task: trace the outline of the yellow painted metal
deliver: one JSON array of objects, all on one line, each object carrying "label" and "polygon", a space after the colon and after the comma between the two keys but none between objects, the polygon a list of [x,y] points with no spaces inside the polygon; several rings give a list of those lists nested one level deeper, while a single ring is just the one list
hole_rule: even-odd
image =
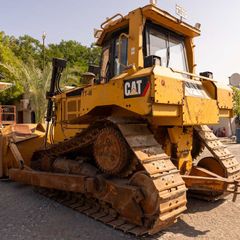
[{"label": "yellow painted metal", "polygon": [[66,124],[59,122],[57,122],[54,128],[54,143],[61,142],[65,140],[66,139],[73,137],[78,133],[80,133],[80,132],[88,127],[88,125],[84,124]]},{"label": "yellow painted metal", "polygon": [[213,124],[217,124],[219,121],[219,111],[216,100],[200,98],[188,96],[185,96],[184,100],[183,111],[183,117],[182,115],[183,121],[183,125],[196,125]]},{"label": "yellow painted metal", "polygon": [[[64,123],[70,123],[73,119],[77,119],[89,113],[97,107],[112,107],[116,106],[131,112],[148,118],[152,115],[154,124],[159,125],[173,125],[180,126],[210,124],[218,124],[220,115],[226,117],[231,116],[231,101],[232,97],[231,92],[221,88],[219,92],[224,94],[225,98],[217,98],[215,91],[217,88],[214,82],[201,81],[204,91],[210,96],[210,99],[201,97],[185,96],[185,83],[186,79],[180,74],[163,67],[157,66],[153,68],[148,68],[137,71],[128,72],[115,77],[107,83],[96,85],[89,85],[82,90],[83,93],[79,96],[67,97],[67,92],[61,95],[56,97],[57,109],[57,119],[61,119],[62,122],[61,129]],[[151,85],[145,96],[136,98],[124,98],[123,82],[127,79],[137,79],[144,76],[148,77]],[[68,132],[70,135],[74,134],[73,130]],[[76,120],[75,124],[79,123]],[[62,139],[63,137],[58,136]]]},{"label": "yellow painted metal", "polygon": [[161,104],[153,104],[152,109],[152,115],[155,117],[173,117],[178,118],[180,115],[180,106],[175,105]]},{"label": "yellow painted metal", "polygon": [[[168,133],[170,137],[165,143],[165,150],[170,155],[172,154],[173,146],[175,146],[175,156],[176,164],[181,171],[185,173],[191,172],[192,162],[191,152],[192,146],[192,134],[194,125],[217,124],[221,116],[227,117],[231,115],[232,103],[231,91],[219,87],[214,80],[202,76],[196,75],[196,65],[194,57],[194,51],[195,47],[193,38],[200,35],[200,31],[152,5],[134,10],[124,17],[120,17],[116,20],[109,19],[103,26],[103,31],[97,42],[98,46],[104,46],[105,42],[109,40],[110,33],[128,27],[128,33],[124,32],[124,36],[128,35],[128,65],[126,71],[114,77],[107,82],[102,84],[91,84],[81,89],[81,94],[72,96],[67,95],[72,92],[72,90],[55,97],[57,113],[54,138],[56,143],[72,136],[86,127],[81,125],[81,119],[87,116],[94,116],[95,111],[106,113],[111,108],[111,115],[132,116],[130,115],[140,116],[148,120],[153,127],[168,126]],[[188,61],[188,72],[184,72],[156,65],[154,67],[144,68],[143,39],[143,31],[147,20],[151,21],[175,32],[185,37],[185,44],[186,54]],[[124,98],[124,81],[132,79],[137,80],[142,77],[147,77],[150,83],[150,87],[144,96],[140,96],[132,98]],[[191,83],[193,88],[200,86],[203,94],[197,95],[186,93],[186,82]],[[89,124],[93,121],[90,119]]]},{"label": "yellow painted metal", "polygon": [[229,88],[227,88],[217,87],[217,95],[218,105],[220,109],[232,109],[233,107],[233,102],[232,97],[233,99],[233,93],[231,89]]},{"label": "yellow painted metal", "polygon": [[170,139],[172,145],[173,143],[176,147],[175,152],[176,150],[176,156],[172,156],[175,157],[177,161],[177,164],[178,168],[182,174],[190,173],[192,168],[192,158],[191,154],[192,146],[193,133],[193,129],[192,127],[184,128],[184,129],[180,127],[175,127],[171,128],[168,128],[168,132]]},{"label": "yellow painted metal", "polygon": [[[129,26],[128,39],[128,64],[133,66],[121,74],[114,77],[108,82],[104,84],[94,85],[89,85],[82,89],[82,94],[77,96],[67,97],[67,92],[56,97],[57,109],[57,119],[56,133],[57,139],[63,139],[65,134],[72,136],[75,132],[75,130],[66,129],[66,124],[78,124],[78,119],[90,113],[98,107],[111,108],[118,107],[127,112],[137,114],[148,119],[155,125],[164,126],[162,125],[184,126],[204,124],[218,124],[220,116],[229,116],[230,112],[225,109],[231,109],[231,97],[228,92],[223,89],[219,89],[211,79],[206,78],[195,75],[194,44],[192,39],[200,34],[199,30],[181,21],[152,5],[134,10],[124,17],[120,17],[115,21],[110,19],[104,26],[103,32],[98,42],[99,45],[103,45],[107,34],[123,27]],[[189,73],[182,73],[163,67],[159,66],[143,69],[143,31],[146,20],[150,20],[184,36],[189,69]],[[151,85],[145,96],[134,98],[124,98],[124,91],[123,87],[125,79],[137,79],[144,76],[148,77]],[[185,96],[185,83],[190,77],[201,85],[209,98]],[[72,122],[75,118],[75,123]]]},{"label": "yellow painted metal", "polygon": [[233,111],[234,110],[224,109],[220,109],[219,112],[219,117],[222,118],[232,118],[234,116]]},{"label": "yellow painted metal", "polygon": [[135,65],[136,68],[143,67],[143,31],[144,27],[143,20],[143,16],[141,10],[142,9],[138,9],[134,11],[132,11],[129,15],[129,42],[128,61],[129,65]]},{"label": "yellow painted metal", "polygon": [[184,92],[183,82],[175,79],[168,76],[157,76],[159,75],[155,76],[154,87],[154,91],[155,93],[154,98],[156,103],[159,103],[171,105],[182,105],[184,95],[183,90]]},{"label": "yellow painted metal", "polygon": [[177,18],[162,10],[153,5],[149,5],[143,8],[142,9],[143,15],[147,18],[159,24],[159,23],[164,27],[173,31],[181,34],[188,37],[196,37],[200,35],[200,30],[184,22],[180,21]]},{"label": "yellow painted metal", "polygon": [[[56,97],[57,109],[60,109],[57,113],[57,119],[71,120],[73,116],[77,117],[87,114],[92,110],[97,107],[102,106],[112,106],[114,105],[141,115],[147,115],[151,113],[151,105],[149,102],[150,92],[150,88],[145,96],[137,98],[125,99],[124,98],[123,80],[128,79],[139,78],[145,76],[149,76],[149,82],[151,76],[152,68],[150,68],[141,70],[134,74],[130,76],[123,74],[120,76],[113,79],[109,82],[105,84],[93,85],[84,88],[82,96],[70,97],[66,97],[67,93],[63,93],[62,95]],[[68,106],[69,102],[77,106],[75,107]]]},{"label": "yellow painted metal", "polygon": [[133,18],[133,14],[137,14],[138,15],[137,19],[141,14],[142,19],[146,19],[146,18],[156,23],[161,25],[166,28],[170,29],[173,31],[184,35],[184,36],[192,38],[200,35],[200,30],[184,22],[180,21],[175,17],[168,13],[152,5],[147,5],[147,6],[135,10],[131,12],[127,15],[122,18],[120,18],[116,20],[110,21],[105,25],[100,37],[97,42],[97,45],[101,46],[104,40],[104,39],[109,32],[112,32],[122,28],[128,25],[129,23],[129,19]]},{"label": "yellow painted metal", "polygon": [[[164,116],[159,117],[153,116],[148,118],[151,123],[155,126],[183,126],[182,119],[181,117],[169,117],[166,116],[162,117]],[[181,110],[180,112],[180,116],[182,115]],[[168,106],[167,104],[166,106]]]},{"label": "yellow painted metal", "polygon": [[[113,18],[108,20],[102,25],[103,31],[97,43],[102,47],[114,31],[128,27],[128,64],[126,71],[101,84],[92,84],[54,96],[55,108],[55,116],[50,134],[54,133],[54,143],[61,142],[74,136],[92,124],[100,115],[123,116],[129,117],[136,116],[148,120],[151,130],[160,129],[167,135],[159,136],[164,150],[171,158],[181,173],[187,175],[195,171],[195,176],[184,177],[188,187],[198,187],[202,185],[209,187],[214,190],[222,190],[225,186],[225,181],[217,180],[210,178],[203,180],[199,178],[200,174],[206,174],[206,171],[197,175],[197,168],[193,169],[193,161],[191,153],[193,144],[193,125],[217,124],[220,117],[229,117],[232,113],[232,92],[228,89],[219,87],[214,80],[196,75],[196,66],[194,58],[194,47],[193,38],[199,36],[200,31],[152,5],[134,10],[124,17],[118,14]],[[152,67],[144,68],[143,39],[143,32],[147,19],[185,37],[185,45],[188,62],[189,72],[183,72],[157,65]],[[21,140],[16,139],[15,144],[26,165],[29,166],[33,153],[43,147],[45,133],[35,129],[33,138],[26,137]],[[0,177],[9,175],[8,170],[19,167],[15,157],[8,145],[11,133],[6,128],[0,135]],[[138,80],[143,77],[148,79],[147,90],[137,96],[126,98],[124,92],[124,81],[129,80]],[[153,152],[156,145],[145,152]],[[194,96],[194,90],[200,93]],[[117,15],[120,19],[114,20]],[[188,90],[192,87],[193,92]],[[119,42],[119,51],[121,47]]]},{"label": "yellow painted metal", "polygon": [[207,91],[209,95],[212,99],[217,99],[217,92],[216,88],[217,89],[216,85],[212,82],[206,80],[202,80],[201,82],[205,89],[205,91]]},{"label": "yellow painted metal", "polygon": [[[123,36],[129,39],[127,52],[128,62],[124,72],[100,84],[89,84],[84,87],[71,90],[56,96],[52,99],[55,103],[55,117],[50,130],[50,135],[56,144],[74,136],[85,129],[99,117],[107,115],[125,117],[136,116],[148,121],[151,130],[162,130],[163,135],[159,135],[159,141],[163,146],[165,153],[169,155],[182,174],[189,175],[195,171],[195,175],[184,178],[188,187],[210,186],[214,190],[221,190],[226,182],[219,180],[215,181],[211,178],[203,180],[199,178],[204,172],[197,175],[196,171],[200,169],[193,168],[192,150],[193,144],[193,125],[218,124],[220,117],[228,117],[232,115],[232,93],[229,89],[219,87],[214,80],[196,75],[196,65],[194,57],[194,43],[193,38],[200,35],[200,31],[152,5],[134,10],[124,17],[118,14],[104,22],[101,35],[97,42],[98,46],[104,46],[110,39],[113,33],[122,29],[128,29],[128,33],[120,33],[119,40]],[[144,43],[143,35],[145,24],[148,20],[179,34],[185,38],[185,47],[188,64],[188,72],[183,72],[173,69],[160,66],[156,62],[155,66],[144,68]],[[0,177],[9,175],[8,169],[18,168],[18,162],[8,146],[9,140],[9,133],[5,132],[0,137]],[[44,133],[39,131],[35,130],[36,137],[14,142],[28,167],[34,151],[42,149],[44,141]],[[124,83],[128,80],[138,80],[143,77],[148,80],[147,88],[137,96],[126,97],[124,91]],[[119,41],[119,57],[121,50],[121,41]]]},{"label": "yellow painted metal", "polygon": [[102,32],[100,37],[99,38],[96,43],[97,45],[101,46],[104,40],[108,33],[112,32],[125,27],[128,26],[129,22],[128,16],[126,16],[122,19],[116,20],[115,21],[111,21],[109,25],[108,23],[104,28]]},{"label": "yellow painted metal", "polygon": [[194,51],[195,47],[193,38],[189,37],[188,36],[185,40],[186,53],[188,61],[188,65],[189,71],[190,72],[194,74],[196,73],[196,67]]}]

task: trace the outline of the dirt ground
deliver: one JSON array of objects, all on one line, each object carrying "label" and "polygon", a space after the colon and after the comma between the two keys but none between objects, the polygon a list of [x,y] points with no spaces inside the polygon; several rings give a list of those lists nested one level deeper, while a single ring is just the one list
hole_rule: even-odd
[{"label": "dirt ground", "polygon": [[[136,238],[113,229],[63,206],[36,193],[31,187],[16,183],[10,182],[0,182],[0,239],[3,240],[68,240],[83,240],[87,239],[92,240],[121,240],[126,239],[135,240]],[[182,216],[178,223],[156,236],[145,238],[148,240],[160,239],[164,240],[171,239],[207,239],[236,240],[240,239],[240,195],[236,203],[232,203],[231,197],[214,203],[210,203],[189,198],[188,209]],[[231,151],[237,156],[240,161],[240,145],[233,144],[228,146]]]}]

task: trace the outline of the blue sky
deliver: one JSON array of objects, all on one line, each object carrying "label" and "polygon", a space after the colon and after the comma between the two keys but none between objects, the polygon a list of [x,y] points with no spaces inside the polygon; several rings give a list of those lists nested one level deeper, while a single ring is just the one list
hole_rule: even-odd
[{"label": "blue sky", "polygon": [[[93,34],[93,29],[98,27],[105,19],[119,12],[125,14],[133,9],[147,4],[150,0],[90,0],[86,1],[76,0],[0,0],[0,31],[4,31],[8,34],[17,36],[25,34],[28,34],[40,40],[43,31],[47,31],[47,43],[60,42],[62,39],[67,40],[72,39],[80,42],[85,45],[89,45],[94,41]],[[214,74],[214,78],[220,81],[227,81],[229,76],[235,72],[240,72],[240,37],[239,24],[240,0],[234,0],[228,1],[224,0],[158,0],[158,6],[175,15],[175,3],[180,4],[187,10],[188,14],[187,22],[194,24],[197,22],[201,23],[202,36],[195,41],[196,45],[196,61],[198,65],[198,71],[212,71]]]}]

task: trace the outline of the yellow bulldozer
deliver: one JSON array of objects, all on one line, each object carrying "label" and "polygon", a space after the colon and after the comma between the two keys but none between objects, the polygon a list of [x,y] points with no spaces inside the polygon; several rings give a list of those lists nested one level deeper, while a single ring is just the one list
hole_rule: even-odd
[{"label": "yellow bulldozer", "polygon": [[[139,236],[146,234],[154,234],[176,222],[179,217],[186,209],[187,200],[186,196],[187,192],[196,198],[213,201],[230,194],[237,197],[240,175],[240,164],[214,134],[207,125],[218,124],[221,117],[232,118],[232,90],[227,87],[220,87],[209,71],[197,75],[194,57],[194,38],[200,35],[199,28],[190,25],[160,9],[154,3],[144,7],[133,10],[126,16],[119,14],[107,19],[95,33],[97,43],[102,49],[100,67],[90,66],[89,71],[84,76],[88,81],[86,85],[69,90],[62,91],[60,82],[61,74],[66,66],[66,61],[61,59],[53,59],[53,71],[50,89],[47,94],[48,104],[46,129],[42,125],[6,127],[1,132],[0,173],[1,177],[8,177],[12,180],[38,187],[39,192],[61,203],[115,228]],[[202,148],[207,148],[212,155],[208,157],[201,158]]]}]

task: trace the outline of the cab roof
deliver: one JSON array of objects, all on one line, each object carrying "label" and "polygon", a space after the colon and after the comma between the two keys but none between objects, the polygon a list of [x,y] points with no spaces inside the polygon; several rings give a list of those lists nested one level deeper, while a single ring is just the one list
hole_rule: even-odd
[{"label": "cab roof", "polygon": [[[199,36],[200,34],[200,30],[184,22],[173,16],[167,12],[158,8],[156,5],[151,4],[142,8],[138,8],[140,9],[142,14],[146,19],[151,21],[172,31],[184,36],[193,38]],[[107,34],[114,31],[127,26],[129,22],[131,15],[131,13],[137,10],[137,9],[124,16],[123,16],[119,13],[114,16],[113,17],[106,20],[101,26],[102,29],[98,31],[96,35],[95,36],[97,39],[97,45],[101,46]]]}]

